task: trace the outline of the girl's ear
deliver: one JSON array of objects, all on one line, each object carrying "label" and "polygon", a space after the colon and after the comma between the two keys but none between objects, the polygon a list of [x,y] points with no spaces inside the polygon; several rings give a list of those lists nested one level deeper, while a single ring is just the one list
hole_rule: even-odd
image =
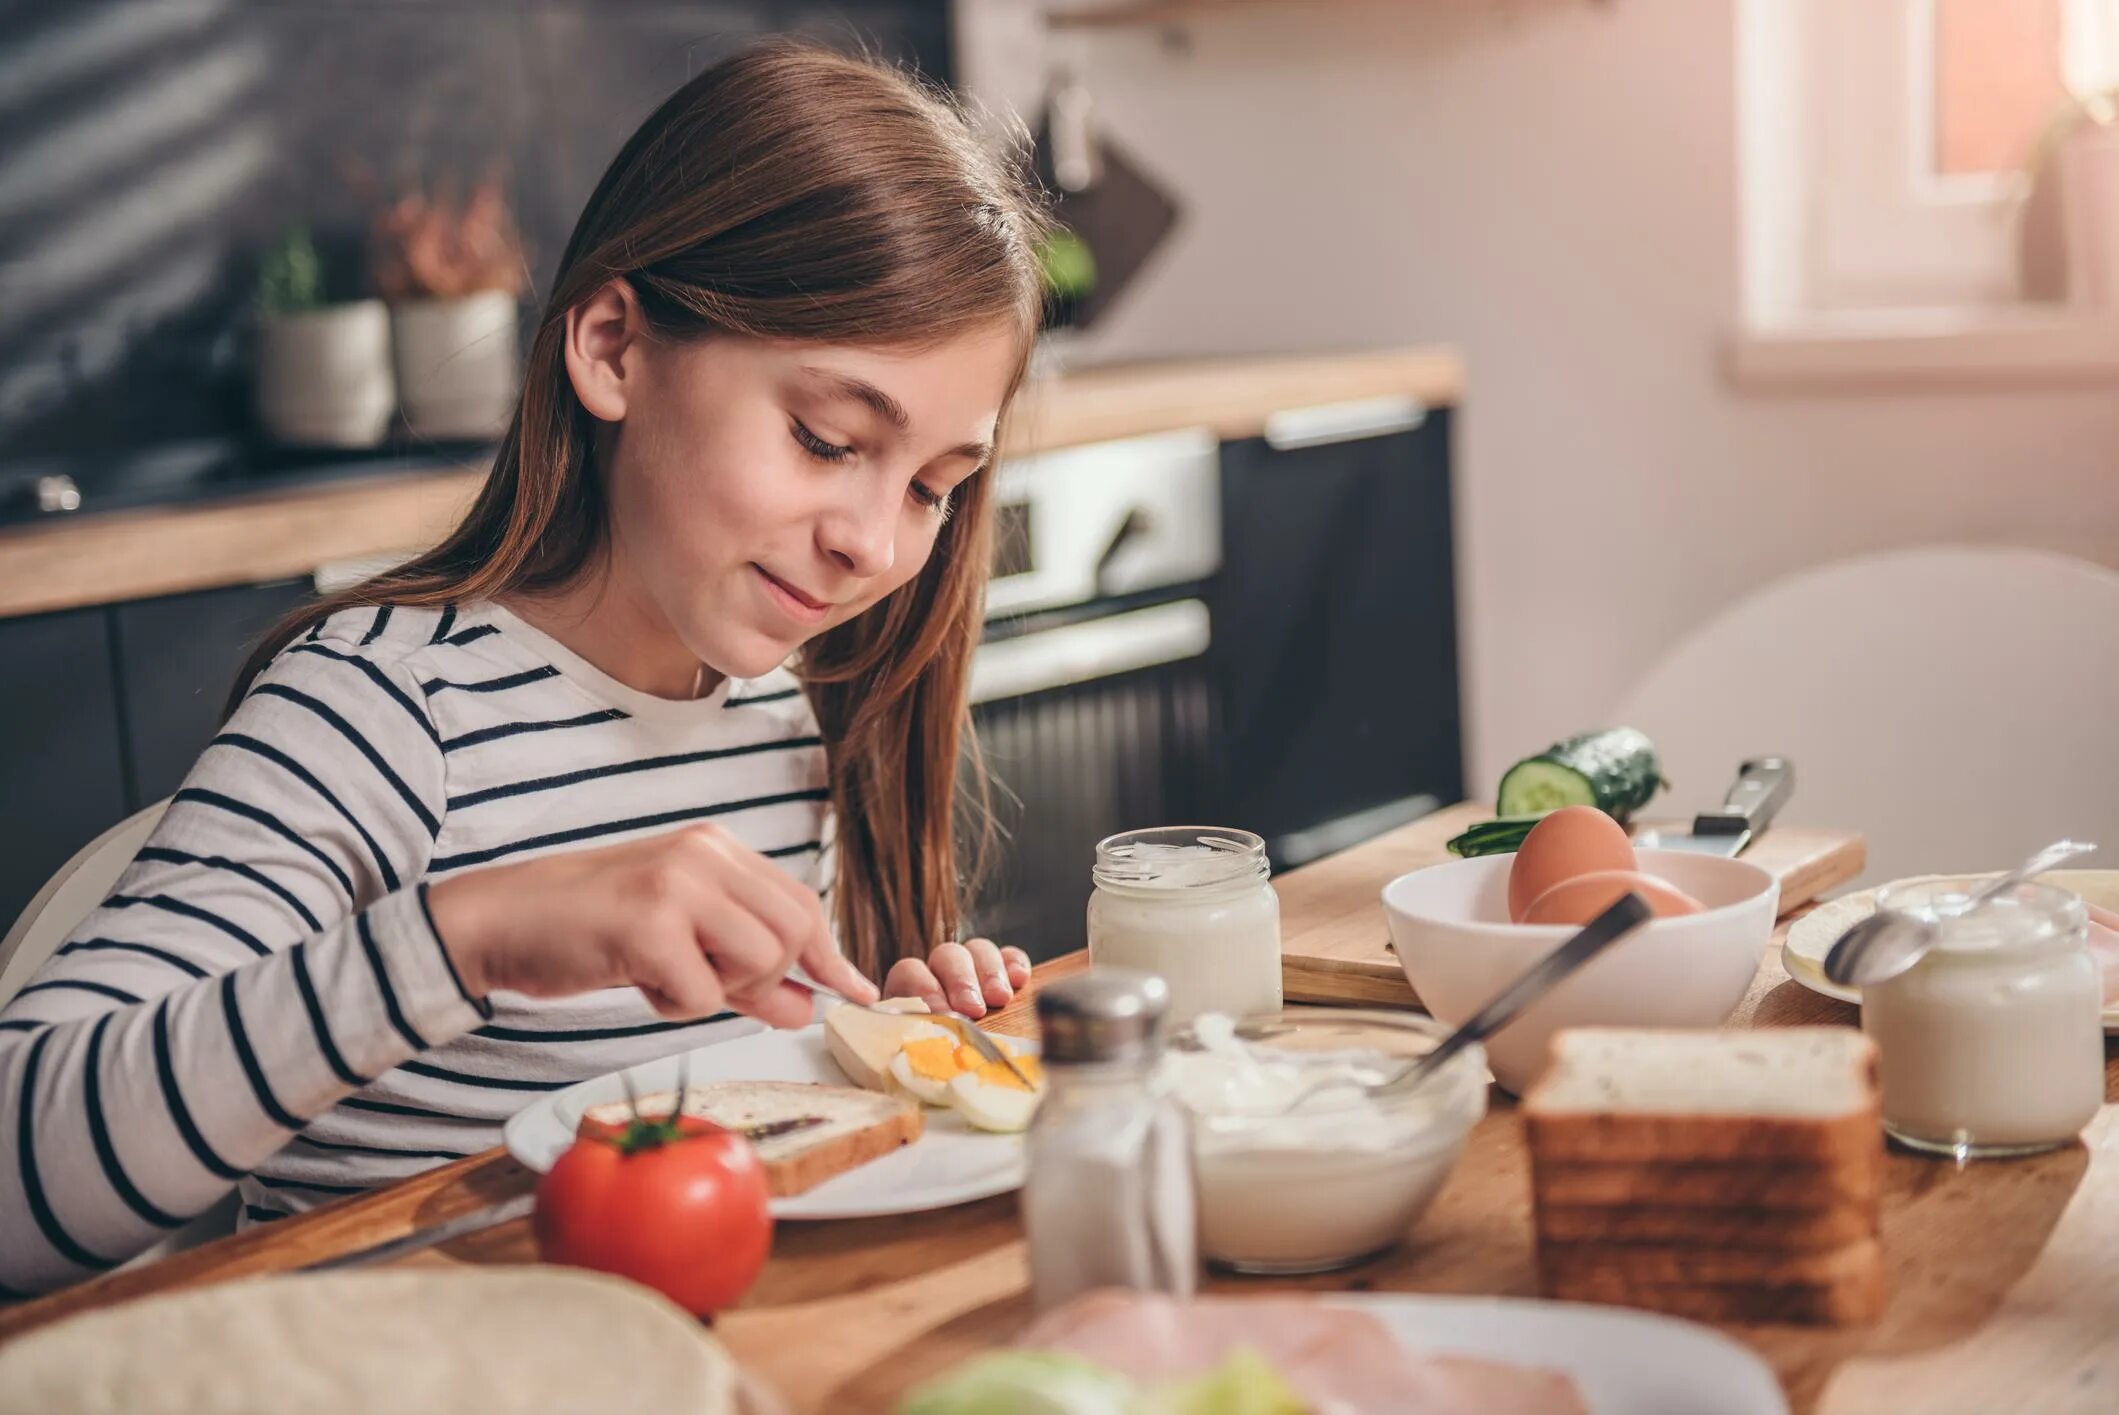
[{"label": "girl's ear", "polygon": [[637,388],[646,329],[638,298],[627,281],[615,278],[566,313],[564,352],[566,367],[577,397],[591,415],[604,422],[619,422],[625,416],[630,392]]}]

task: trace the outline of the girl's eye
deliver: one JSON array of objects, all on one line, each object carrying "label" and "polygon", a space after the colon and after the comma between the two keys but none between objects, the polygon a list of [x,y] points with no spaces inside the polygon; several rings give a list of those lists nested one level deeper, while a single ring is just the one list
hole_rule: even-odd
[{"label": "girl's eye", "polygon": [[792,423],[791,428],[794,438],[807,454],[818,460],[826,462],[839,462],[851,456],[854,450],[851,446],[831,443],[819,437],[797,418]]},{"label": "girl's eye", "polygon": [[916,501],[943,520],[947,519],[951,509],[951,494],[947,492],[937,492],[916,480],[910,484],[910,490]]}]

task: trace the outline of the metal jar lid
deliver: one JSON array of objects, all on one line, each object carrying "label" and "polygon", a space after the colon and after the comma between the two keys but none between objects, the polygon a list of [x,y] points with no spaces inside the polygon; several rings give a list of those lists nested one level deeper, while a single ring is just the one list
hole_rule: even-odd
[{"label": "metal jar lid", "polygon": [[1097,968],[1084,975],[1051,984],[1037,993],[1036,1009],[1041,1031],[1042,1061],[1059,1064],[1140,1063],[1152,1061],[1162,1052],[1162,1027],[1168,1004],[1167,983],[1157,975],[1123,968]]}]

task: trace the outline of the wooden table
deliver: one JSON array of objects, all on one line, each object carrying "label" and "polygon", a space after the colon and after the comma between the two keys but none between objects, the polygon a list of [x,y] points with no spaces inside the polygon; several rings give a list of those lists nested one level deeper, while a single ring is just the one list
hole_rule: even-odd
[{"label": "wooden table", "polygon": [[[1894,1152],[1888,1161],[1883,1233],[1893,1280],[1890,1307],[1880,1324],[1853,1331],[1756,1325],[1728,1329],[1773,1364],[1798,1411],[2053,1412],[2119,1410],[2119,1108],[2108,1103],[2080,1144],[2042,1157],[1964,1167]],[[772,1261],[743,1308],[723,1317],[717,1329],[738,1358],[802,1411],[883,1411],[906,1385],[1010,1336],[1027,1318],[1025,1251],[1012,1197],[885,1221],[782,1225]],[[279,1270],[378,1241],[524,1191],[534,1178],[498,1150],[438,1169],[408,1182],[0,1313],[0,1336],[123,1298]],[[1212,1283],[1229,1292],[1294,1287],[1534,1295],[1527,1161],[1519,1116],[1500,1097],[1472,1135],[1463,1162],[1405,1247],[1362,1268],[1322,1279]],[[1298,939],[1375,910],[1375,891],[1402,857],[1433,849],[1438,824],[1430,818],[1281,880],[1286,935]],[[1803,990],[1781,970],[1777,937],[1732,1025],[1853,1024],[1856,1009]],[[406,1261],[428,1265],[531,1261],[528,1227],[517,1222]],[[1038,986],[1083,968],[1078,955],[1039,968]],[[1002,1030],[1031,1030],[1024,999],[993,1024]],[[2108,1102],[2119,1072],[2108,1060]]]}]

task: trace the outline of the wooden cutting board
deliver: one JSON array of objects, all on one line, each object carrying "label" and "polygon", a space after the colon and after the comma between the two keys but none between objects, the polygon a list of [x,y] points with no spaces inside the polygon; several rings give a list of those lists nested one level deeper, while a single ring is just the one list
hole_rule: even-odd
[{"label": "wooden cutting board", "polygon": [[[1283,988],[1289,1002],[1416,1006],[1419,1002],[1390,948],[1379,893],[1397,875],[1455,858],[1446,849],[1447,841],[1469,825],[1492,816],[1491,807],[1465,804],[1442,810],[1361,845],[1287,874],[1276,881],[1283,915]],[[1859,874],[1866,862],[1865,842],[1858,833],[1775,825],[1748,847],[1742,858],[1774,872],[1781,882],[1780,910],[1785,916]],[[1648,821],[1641,824],[1687,827],[1682,822]]]}]

